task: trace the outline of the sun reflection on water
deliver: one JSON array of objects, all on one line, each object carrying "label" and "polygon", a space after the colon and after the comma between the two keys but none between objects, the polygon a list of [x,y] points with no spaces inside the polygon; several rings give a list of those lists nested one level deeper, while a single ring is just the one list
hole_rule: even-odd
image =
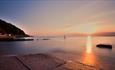
[{"label": "sun reflection on water", "polygon": [[88,36],[87,38],[86,49],[86,53],[90,54],[92,51],[92,43],[91,36]]},{"label": "sun reflection on water", "polygon": [[96,59],[94,54],[85,54],[87,53],[83,54],[83,63],[87,64],[88,65],[94,65],[92,66],[96,65]]},{"label": "sun reflection on water", "polygon": [[93,47],[92,44],[92,38],[93,37],[89,36],[88,35],[86,45],[86,49],[84,53],[83,51],[82,58],[82,62],[88,65],[94,65],[95,67],[96,62],[96,58],[94,52],[93,54],[92,47]]}]

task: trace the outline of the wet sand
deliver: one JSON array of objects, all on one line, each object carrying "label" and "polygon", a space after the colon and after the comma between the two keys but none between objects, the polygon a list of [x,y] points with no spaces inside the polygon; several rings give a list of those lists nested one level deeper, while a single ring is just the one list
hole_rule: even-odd
[{"label": "wet sand", "polygon": [[46,54],[32,54],[28,55],[24,55],[10,56],[0,56],[0,70],[101,70],[103,69],[99,69],[93,66],[86,65],[78,62],[68,61],[67,61],[64,59],[56,58],[58,57]]}]

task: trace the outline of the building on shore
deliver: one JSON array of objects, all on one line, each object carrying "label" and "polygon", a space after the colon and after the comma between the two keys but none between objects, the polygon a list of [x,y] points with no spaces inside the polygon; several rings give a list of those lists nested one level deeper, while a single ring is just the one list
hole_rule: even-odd
[{"label": "building on shore", "polygon": [[10,34],[4,34],[0,33],[0,40],[12,40],[16,38],[16,37]]}]

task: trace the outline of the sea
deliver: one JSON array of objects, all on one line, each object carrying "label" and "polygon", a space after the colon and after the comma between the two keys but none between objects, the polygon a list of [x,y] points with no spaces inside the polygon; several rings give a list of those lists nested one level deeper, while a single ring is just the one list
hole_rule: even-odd
[{"label": "sea", "polygon": [[[63,37],[41,37],[37,36],[39,37],[30,37],[35,40],[31,41],[16,41],[0,42],[0,55],[2,56],[6,55],[4,56],[20,55],[35,54],[49,54],[60,58],[61,59],[65,59],[69,61],[73,61],[83,63],[87,65],[98,67],[102,69],[103,70],[115,70],[115,38],[114,36],[102,37],[104,36],[98,37],[95,36],[91,37],[93,36],[81,37],[65,37],[67,38]],[[112,45],[112,49],[108,48],[100,48],[95,46],[98,44],[108,44]]]}]

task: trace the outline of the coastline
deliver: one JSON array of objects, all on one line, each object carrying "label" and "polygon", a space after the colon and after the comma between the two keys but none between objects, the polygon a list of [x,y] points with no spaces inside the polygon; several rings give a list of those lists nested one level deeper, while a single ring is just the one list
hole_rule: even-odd
[{"label": "coastline", "polygon": [[67,61],[63,59],[58,58],[54,56],[47,54],[31,54],[27,55],[23,55],[7,56],[0,56],[0,69],[3,70],[102,70],[100,69],[99,69],[93,66],[86,65],[82,63],[78,62]]}]

